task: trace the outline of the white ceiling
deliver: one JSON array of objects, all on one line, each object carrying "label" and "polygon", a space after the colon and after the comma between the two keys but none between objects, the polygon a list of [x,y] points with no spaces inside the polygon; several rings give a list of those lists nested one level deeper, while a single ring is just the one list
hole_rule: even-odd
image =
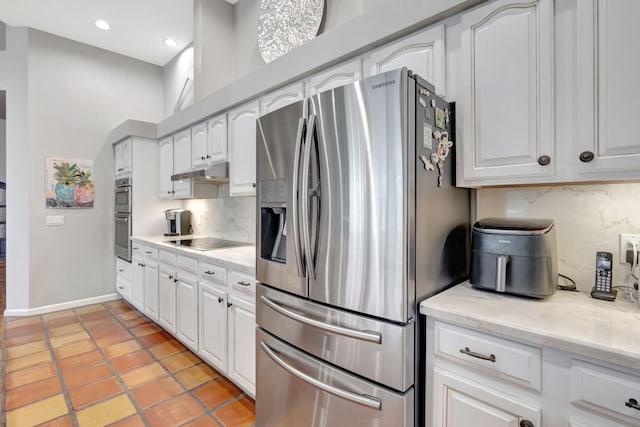
[{"label": "white ceiling", "polygon": [[[193,0],[0,0],[0,20],[10,26],[34,28],[154,64],[163,66],[193,41]],[[95,25],[96,19],[102,19],[108,22],[112,28],[108,31],[99,30]],[[177,41],[177,46],[172,48],[165,46],[163,42],[164,38],[171,38]]]}]

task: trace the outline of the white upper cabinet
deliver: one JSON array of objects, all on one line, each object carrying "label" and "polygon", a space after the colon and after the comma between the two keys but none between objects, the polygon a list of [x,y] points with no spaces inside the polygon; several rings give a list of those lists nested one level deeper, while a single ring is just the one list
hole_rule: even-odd
[{"label": "white upper cabinet", "polygon": [[191,170],[191,129],[187,129],[174,135],[174,156],[173,173],[176,174]]},{"label": "white upper cabinet", "polygon": [[579,110],[578,139],[579,148],[574,154],[582,179],[640,179],[640,125],[640,103],[640,87],[637,76],[640,65],[640,56],[637,52],[637,44],[640,39],[640,27],[637,22],[640,12],[640,2],[636,0],[595,0],[577,2],[578,12],[579,92],[577,105]]},{"label": "white upper cabinet", "polygon": [[356,58],[315,75],[306,80],[305,85],[305,95],[310,96],[337,87],[351,83],[362,78],[362,62],[360,58]]},{"label": "white upper cabinet", "polygon": [[298,82],[270,93],[262,97],[260,102],[261,106],[261,115],[263,115],[300,100],[304,99],[304,91],[302,82]]},{"label": "white upper cabinet", "polygon": [[159,149],[158,153],[159,159],[159,198],[173,198],[174,188],[171,180],[171,176],[173,173],[173,137],[168,137],[163,139],[159,143]]},{"label": "white upper cabinet", "polygon": [[203,122],[196,125],[191,128],[191,166],[193,169],[205,166],[208,164],[209,160],[207,156],[208,152],[207,139],[207,122]]},{"label": "white upper cabinet", "polygon": [[260,108],[259,101],[256,100],[228,112],[228,137],[230,153],[230,165],[229,190],[231,196],[255,195],[256,159],[256,120],[259,116]]},{"label": "white upper cabinet", "polygon": [[227,118],[226,114],[222,114],[207,121],[207,152],[205,156],[210,163],[214,163],[227,160]]},{"label": "white upper cabinet", "polygon": [[468,186],[525,183],[548,180],[556,171],[554,120],[553,17],[552,0],[499,0],[486,3],[462,14],[459,26],[461,41],[458,69],[456,115],[458,150],[457,184]]},{"label": "white upper cabinet", "polygon": [[434,85],[437,93],[443,95],[445,91],[445,70],[444,25],[437,25],[418,32],[388,44],[366,55],[364,61],[364,76],[367,77],[400,68],[405,67]]},{"label": "white upper cabinet", "polygon": [[115,145],[115,176],[120,177],[131,173],[132,157],[132,142],[131,137],[127,139],[122,141]]}]

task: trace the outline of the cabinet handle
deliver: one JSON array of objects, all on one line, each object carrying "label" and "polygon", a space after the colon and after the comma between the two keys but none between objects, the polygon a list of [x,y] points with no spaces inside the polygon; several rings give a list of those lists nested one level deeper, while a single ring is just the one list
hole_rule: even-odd
[{"label": "cabinet handle", "polygon": [[535,427],[533,423],[531,421],[527,420],[521,420],[519,424],[520,427]]},{"label": "cabinet handle", "polygon": [[468,348],[470,347],[465,347],[464,349],[460,349],[459,352],[468,355],[472,357],[478,358],[483,360],[487,360],[495,363],[496,359],[495,355],[494,354],[490,354],[489,356],[479,353],[473,352]]},{"label": "cabinet handle", "polygon": [[215,272],[214,271],[210,271],[208,270],[204,272],[204,274],[211,275],[215,275]]},{"label": "cabinet handle", "polygon": [[639,405],[637,400],[633,398],[630,398],[626,403],[625,401],[625,406],[638,410],[640,410],[640,405]]},{"label": "cabinet handle", "polygon": [[119,290],[123,290],[125,288],[120,286],[118,288]]},{"label": "cabinet handle", "polygon": [[236,283],[242,286],[250,286],[251,284],[252,283],[241,281],[239,281]]},{"label": "cabinet handle", "polygon": [[152,251],[145,251],[146,254],[152,254]]},{"label": "cabinet handle", "polygon": [[589,151],[585,151],[579,154],[579,160],[586,163],[589,162],[593,160],[595,156],[593,152]]},{"label": "cabinet handle", "polygon": [[138,263],[138,266],[141,267],[145,267],[145,265],[141,263]]},{"label": "cabinet handle", "polygon": [[232,303],[227,303],[227,307],[230,308],[232,305]]},{"label": "cabinet handle", "polygon": [[546,155],[543,155],[538,158],[538,164],[542,166],[545,166],[550,164],[551,163],[551,159],[550,156]]},{"label": "cabinet handle", "polygon": [[139,247],[133,247],[133,250],[139,250]]},{"label": "cabinet handle", "polygon": [[118,269],[119,272],[124,272],[124,270],[122,269]]},{"label": "cabinet handle", "polygon": [[218,303],[222,303],[224,300],[222,297],[218,297]]}]

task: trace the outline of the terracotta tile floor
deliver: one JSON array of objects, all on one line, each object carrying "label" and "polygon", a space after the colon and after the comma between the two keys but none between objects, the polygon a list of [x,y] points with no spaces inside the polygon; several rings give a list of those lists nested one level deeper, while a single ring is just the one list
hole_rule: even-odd
[{"label": "terracotta tile floor", "polygon": [[122,300],[36,316],[4,319],[2,333],[1,374],[1,424],[12,427],[33,426],[171,426],[253,426],[255,421],[255,406],[253,400],[147,318]]}]

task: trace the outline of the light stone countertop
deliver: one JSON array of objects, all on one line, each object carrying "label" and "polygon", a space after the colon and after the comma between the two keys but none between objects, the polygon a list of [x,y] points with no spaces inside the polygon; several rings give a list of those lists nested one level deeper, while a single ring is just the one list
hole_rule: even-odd
[{"label": "light stone countertop", "polygon": [[[193,256],[205,261],[211,261],[215,263],[224,265],[255,276],[255,245],[242,246],[231,248],[225,248],[206,251],[202,251],[167,243],[168,240],[174,240],[178,237],[156,236],[133,236],[131,239],[163,249],[172,250],[186,255]],[[186,239],[207,237],[209,236],[202,236],[182,235],[179,239]]]},{"label": "light stone countertop", "polygon": [[538,300],[479,290],[471,287],[470,283],[466,282],[449,289],[420,303],[420,313],[429,316],[487,332],[525,341],[591,357],[635,369],[640,369],[640,307],[632,303],[618,300],[611,302],[593,299],[587,293],[560,291],[543,300]]}]

